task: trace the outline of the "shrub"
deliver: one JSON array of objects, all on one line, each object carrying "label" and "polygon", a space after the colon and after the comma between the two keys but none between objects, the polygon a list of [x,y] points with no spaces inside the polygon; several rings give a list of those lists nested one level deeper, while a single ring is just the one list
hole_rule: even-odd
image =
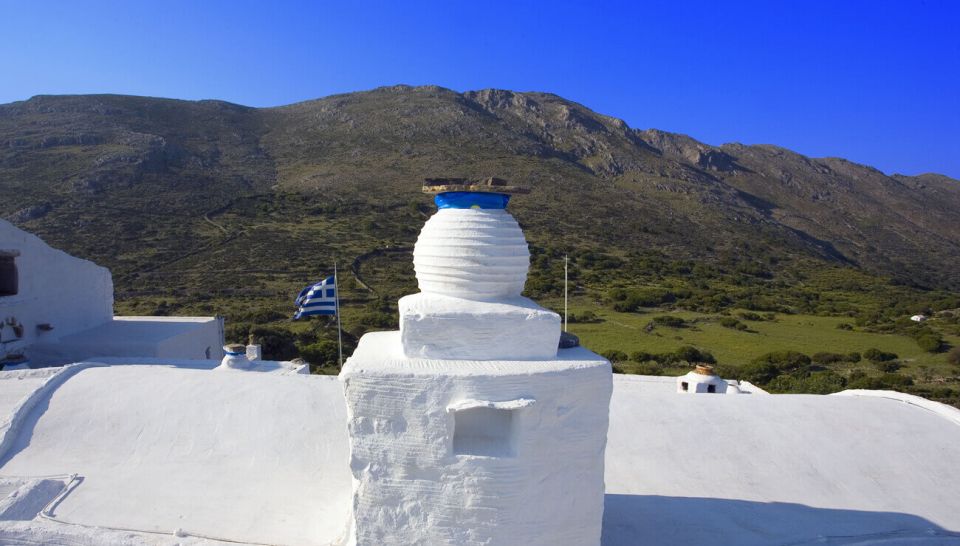
[{"label": "shrub", "polygon": [[249,322],[257,324],[263,324],[288,318],[290,317],[273,309],[265,308],[255,308],[244,312],[238,313],[232,318],[238,321]]},{"label": "shrub", "polygon": [[690,363],[703,363],[712,364],[716,362],[715,358],[709,352],[703,351],[691,346],[684,346],[677,350],[674,354],[678,360]]},{"label": "shrub", "polygon": [[751,312],[739,312],[738,314],[742,319],[750,321],[762,321],[765,319],[761,315]]},{"label": "shrub", "polygon": [[662,365],[668,365],[677,363],[678,359],[675,353],[660,353],[651,355],[653,360]]},{"label": "shrub", "polygon": [[316,366],[332,366],[337,365],[339,356],[337,343],[329,340],[325,340],[317,343],[307,345],[299,346],[299,352],[301,357],[308,362]]},{"label": "shrub", "polygon": [[844,389],[847,381],[837,373],[829,371],[816,372],[804,377],[794,377],[787,375],[782,375],[775,378],[767,385],[768,389],[774,392],[785,393],[826,394],[837,392]]},{"label": "shrub", "polygon": [[913,377],[908,376],[897,373],[885,373],[880,379],[883,384],[889,388],[894,388],[899,387],[910,386],[914,384]]},{"label": "shrub", "polygon": [[642,375],[658,376],[663,374],[663,369],[659,366],[655,364],[651,363],[643,363],[636,366],[635,373]]},{"label": "shrub", "polygon": [[846,387],[846,381],[843,377],[836,373],[831,371],[824,371],[810,374],[796,385],[794,392],[799,392],[813,394],[828,394],[841,391]]},{"label": "shrub", "polygon": [[754,361],[740,367],[739,372],[739,377],[744,380],[760,385],[765,385],[778,376],[779,372],[777,366],[769,362]]},{"label": "shrub", "polygon": [[259,326],[251,329],[250,333],[253,337],[255,342],[261,345],[264,360],[289,360],[298,356],[299,352],[296,343],[296,335],[290,331],[274,328]]},{"label": "shrub", "polygon": [[655,355],[642,351],[638,351],[630,354],[630,360],[640,363],[649,361],[656,360]]},{"label": "shrub", "polygon": [[788,375],[780,375],[772,378],[765,386],[766,390],[776,393],[789,393],[794,392],[796,379]]},{"label": "shrub", "polygon": [[575,313],[570,313],[568,316],[568,322],[573,323],[595,323],[602,322],[602,319],[596,315],[593,311],[587,311],[579,314]]},{"label": "shrub", "polygon": [[609,350],[601,352],[601,356],[602,356],[611,362],[624,362],[629,360],[628,355],[622,351],[616,350]]},{"label": "shrub", "polygon": [[245,323],[229,323],[226,325],[224,338],[227,343],[238,343],[247,344],[249,339],[250,325]]},{"label": "shrub", "polygon": [[852,324],[848,323],[840,323],[836,325],[836,328],[841,330],[852,331],[854,328]]},{"label": "shrub", "polygon": [[940,352],[943,345],[942,336],[938,333],[932,332],[919,336],[916,340],[921,349],[927,352],[935,353]]},{"label": "shrub", "polygon": [[364,327],[368,331],[377,328],[389,328],[396,327],[397,323],[397,319],[394,314],[375,310],[360,312],[356,317],[357,324]]},{"label": "shrub", "polygon": [[763,355],[757,358],[754,362],[759,363],[767,363],[772,365],[777,369],[781,371],[790,371],[802,368],[810,365],[811,361],[810,357],[802,353],[794,351],[775,351]]},{"label": "shrub", "polygon": [[886,373],[879,377],[868,377],[864,375],[859,375],[855,377],[851,374],[851,379],[848,381],[847,388],[852,389],[859,389],[880,390],[893,389],[912,385],[914,380],[910,377],[895,373]]},{"label": "shrub", "polygon": [[954,347],[948,354],[947,358],[948,362],[954,365],[960,365],[960,347]]},{"label": "shrub", "polygon": [[897,359],[898,355],[894,353],[887,352],[881,351],[875,348],[872,348],[867,350],[863,353],[863,357],[870,361],[877,362],[888,361]]},{"label": "shrub", "polygon": [[719,322],[721,326],[728,327],[732,327],[740,321],[731,317],[722,317]]},{"label": "shrub", "polygon": [[814,354],[811,358],[814,363],[822,365],[826,365],[844,361],[847,360],[845,356],[840,354],[828,352],[819,352]]},{"label": "shrub", "polygon": [[845,358],[846,362],[855,363],[859,362],[862,358],[861,354],[858,352],[851,352]]},{"label": "shrub", "polygon": [[685,327],[686,323],[683,318],[668,315],[653,317],[652,323],[656,326],[662,326],[676,328],[680,328]]},{"label": "shrub", "polygon": [[895,360],[889,360],[887,361],[874,361],[873,363],[876,368],[881,371],[886,372],[894,372],[900,369],[901,365],[899,361]]},{"label": "shrub", "polygon": [[625,291],[622,289],[615,290],[610,293],[610,297],[616,302],[613,307],[617,312],[636,312],[645,307],[655,307],[667,303],[672,303],[676,301],[676,295],[669,291],[661,289],[650,288]]}]

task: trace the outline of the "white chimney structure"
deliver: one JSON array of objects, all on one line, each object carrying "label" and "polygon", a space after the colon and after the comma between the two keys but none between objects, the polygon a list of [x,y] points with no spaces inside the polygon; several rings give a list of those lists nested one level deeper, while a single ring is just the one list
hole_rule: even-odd
[{"label": "white chimney structure", "polygon": [[676,378],[677,388],[677,392],[683,394],[740,394],[741,391],[738,386],[729,384],[715,373],[712,366],[703,364],[697,364],[694,369],[683,376]]},{"label": "white chimney structure", "polygon": [[359,545],[599,545],[604,501],[604,457],[612,383],[611,367],[608,361],[581,347],[558,350],[561,317],[521,296],[529,265],[528,246],[516,221],[505,209],[511,194],[527,192],[500,180],[435,179],[426,181],[424,192],[435,194],[439,211],[425,224],[414,250],[414,264],[421,292],[400,299],[400,332],[367,333],[340,373],[347,402],[354,493],[351,541]]}]

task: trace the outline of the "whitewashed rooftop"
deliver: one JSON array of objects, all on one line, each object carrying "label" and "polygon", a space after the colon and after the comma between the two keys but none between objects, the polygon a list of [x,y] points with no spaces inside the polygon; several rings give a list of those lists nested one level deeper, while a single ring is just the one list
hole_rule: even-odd
[{"label": "whitewashed rooftop", "polygon": [[[339,382],[330,377],[273,373],[215,372],[183,366],[140,364],[0,372],[0,465],[0,544],[213,544],[219,541],[284,545],[335,544],[342,541],[350,511],[351,487],[343,395]],[[901,395],[865,392],[844,396],[786,395],[677,395],[673,378],[616,377],[614,383],[607,457],[603,544],[960,544],[960,410]]]}]

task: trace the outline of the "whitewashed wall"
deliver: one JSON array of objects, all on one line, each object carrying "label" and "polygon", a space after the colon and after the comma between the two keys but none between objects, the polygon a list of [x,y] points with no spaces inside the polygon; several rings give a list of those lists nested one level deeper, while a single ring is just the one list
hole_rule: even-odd
[{"label": "whitewashed wall", "polygon": [[[113,284],[109,270],[50,247],[39,238],[15,227],[7,221],[0,220],[0,251],[20,251],[16,260],[19,276],[19,290],[16,296],[0,296],[0,320],[12,319],[23,325],[23,337],[16,340],[12,326],[6,325],[0,330],[0,356],[19,351],[36,342],[53,343],[63,337],[107,322],[112,319],[113,297]],[[53,325],[53,330],[45,332],[38,329],[37,324]]]}]

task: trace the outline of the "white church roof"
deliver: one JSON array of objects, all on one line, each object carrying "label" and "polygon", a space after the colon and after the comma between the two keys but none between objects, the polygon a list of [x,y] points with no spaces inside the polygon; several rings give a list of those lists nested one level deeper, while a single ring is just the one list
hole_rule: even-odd
[{"label": "white church roof", "polygon": [[[74,487],[60,500],[48,506],[44,521],[166,534],[169,539],[178,528],[186,534],[246,543],[305,545],[337,543],[347,527],[351,489],[343,401],[336,379],[323,376],[234,373],[152,366],[111,366],[62,371],[69,377],[41,399],[19,427],[19,432],[0,458],[0,477],[22,479],[40,476],[60,476]],[[0,381],[0,389],[17,384],[17,380]],[[9,537],[0,524],[0,542]],[[93,542],[103,543],[110,539],[101,537]]]},{"label": "white church roof", "polygon": [[[164,366],[82,366],[0,373],[0,497],[0,543],[141,544],[216,544],[216,540],[270,544],[337,544],[347,528],[352,493],[342,386],[333,377],[212,371]],[[807,543],[960,544],[960,410],[929,402],[920,407],[907,397],[787,395],[687,396],[674,393],[672,378],[615,377],[606,460],[606,495],[603,531],[603,546],[646,544],[803,544]]]}]

